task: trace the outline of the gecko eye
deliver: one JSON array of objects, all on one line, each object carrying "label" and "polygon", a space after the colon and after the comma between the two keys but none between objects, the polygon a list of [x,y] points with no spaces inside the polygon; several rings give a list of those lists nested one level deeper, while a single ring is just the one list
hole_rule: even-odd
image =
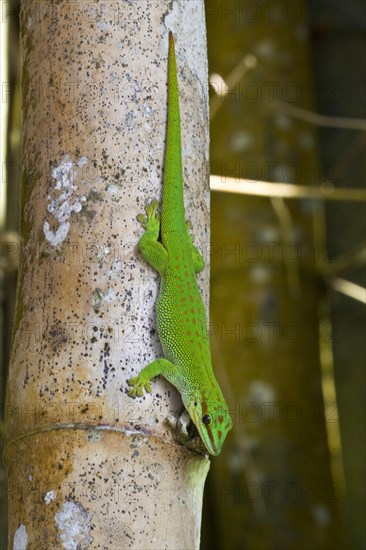
[{"label": "gecko eye", "polygon": [[201,419],[203,424],[206,426],[209,426],[211,423],[211,416],[208,414],[204,414]]}]

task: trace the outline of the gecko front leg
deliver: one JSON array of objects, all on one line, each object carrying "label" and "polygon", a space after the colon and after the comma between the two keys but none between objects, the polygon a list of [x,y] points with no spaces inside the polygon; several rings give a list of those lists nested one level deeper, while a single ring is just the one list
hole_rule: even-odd
[{"label": "gecko front leg", "polygon": [[152,391],[151,380],[152,379],[159,375],[163,376],[173,385],[178,388],[181,386],[181,374],[175,365],[166,359],[159,358],[143,368],[137,376],[132,378],[127,381],[128,385],[132,386],[128,393],[132,397],[136,396],[141,397],[145,390],[148,394]]}]

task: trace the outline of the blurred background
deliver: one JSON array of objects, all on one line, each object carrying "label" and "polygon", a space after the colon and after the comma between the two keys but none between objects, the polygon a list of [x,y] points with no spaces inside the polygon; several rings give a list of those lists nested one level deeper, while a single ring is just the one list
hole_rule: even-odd
[{"label": "blurred background", "polygon": [[[365,530],[365,228],[366,34],[366,5],[362,0],[206,1],[210,89],[212,194],[211,199],[211,314],[210,327],[215,369],[230,406],[235,427],[218,459],[213,460],[205,492],[201,548],[219,550],[365,549]],[[2,56],[0,231],[0,346],[1,368],[0,390],[3,410],[6,374],[10,347],[19,249],[18,208],[20,162],[19,1],[2,2],[1,48]],[[1,488],[0,548],[6,548],[6,479],[3,467],[0,472]],[[236,193],[226,192],[236,185]]]}]

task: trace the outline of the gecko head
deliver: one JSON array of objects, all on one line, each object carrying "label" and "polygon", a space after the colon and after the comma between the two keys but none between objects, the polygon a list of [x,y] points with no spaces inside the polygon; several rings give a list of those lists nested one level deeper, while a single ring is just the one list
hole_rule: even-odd
[{"label": "gecko head", "polygon": [[202,395],[202,399],[193,399],[189,404],[185,404],[189,414],[194,423],[207,450],[211,454],[216,456],[220,453],[227,434],[231,429],[233,424],[224,398],[214,401],[207,400]]}]

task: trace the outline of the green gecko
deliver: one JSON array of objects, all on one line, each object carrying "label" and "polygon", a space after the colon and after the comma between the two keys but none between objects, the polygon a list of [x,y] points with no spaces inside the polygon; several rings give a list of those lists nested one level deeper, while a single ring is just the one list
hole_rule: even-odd
[{"label": "green gecko", "polygon": [[146,230],[138,242],[140,251],[147,262],[159,272],[161,280],[160,291],[156,307],[157,328],[165,357],[157,359],[143,368],[137,376],[127,381],[132,388],[128,391],[131,397],[142,396],[144,390],[151,392],[151,379],[159,375],[163,376],[180,391],[184,405],[193,421],[208,452],[213,455],[219,455],[228,431],[233,427],[227,404],[212,370],[211,355],[206,323],[206,313],[196,278],[197,273],[204,269],[205,263],[200,253],[193,243],[189,232],[190,224],[185,221],[181,143],[179,96],[173,33],[169,32],[168,75],[168,114],[163,193],[161,215],[157,212],[159,205],[158,200],[152,200],[145,208],[146,216],[141,214],[136,217]]}]

